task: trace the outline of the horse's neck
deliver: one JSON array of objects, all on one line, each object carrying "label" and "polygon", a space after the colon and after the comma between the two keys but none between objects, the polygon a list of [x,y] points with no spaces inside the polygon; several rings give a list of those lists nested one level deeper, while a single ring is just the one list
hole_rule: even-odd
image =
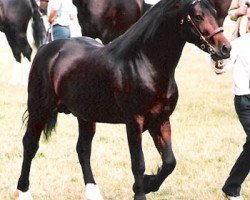
[{"label": "horse's neck", "polygon": [[176,24],[171,26],[165,27],[169,30],[162,30],[156,33],[152,39],[152,40],[146,43],[145,48],[145,53],[149,60],[159,73],[166,74],[171,74],[175,69],[178,63],[182,53],[184,46],[186,42],[182,39],[181,34],[178,30],[177,26]]},{"label": "horse's neck", "polygon": [[123,35],[112,42],[108,45],[106,47],[112,56],[116,58],[116,60],[136,60],[142,56],[150,62],[155,67],[159,69],[155,69],[162,72],[165,70],[172,71],[173,72],[178,62],[185,43],[180,34],[181,34],[178,22],[176,23],[179,13],[178,11],[172,12],[166,16],[162,15],[159,11],[159,5],[155,8],[141,18],[138,23],[137,23]]}]

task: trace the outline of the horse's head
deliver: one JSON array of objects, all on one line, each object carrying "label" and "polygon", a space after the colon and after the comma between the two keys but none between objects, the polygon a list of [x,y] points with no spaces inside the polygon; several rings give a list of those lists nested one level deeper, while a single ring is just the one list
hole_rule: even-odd
[{"label": "horse's head", "polygon": [[216,61],[216,60],[228,58],[230,55],[231,46],[229,42],[223,34],[223,28],[218,26],[218,22],[216,20],[216,11],[212,5],[209,0],[194,0],[185,7],[185,12],[184,16],[181,20],[181,24],[185,39],[190,42],[196,45],[201,49],[211,54],[212,59]]}]

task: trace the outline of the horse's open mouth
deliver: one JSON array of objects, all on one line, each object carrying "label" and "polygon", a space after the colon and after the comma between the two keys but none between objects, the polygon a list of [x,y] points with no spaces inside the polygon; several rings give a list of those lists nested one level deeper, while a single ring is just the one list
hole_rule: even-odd
[{"label": "horse's open mouth", "polygon": [[225,68],[227,64],[227,60],[225,59],[221,59],[223,60],[218,60],[216,61],[212,64],[213,68],[214,71],[217,75],[222,74],[226,71]]},{"label": "horse's open mouth", "polygon": [[229,58],[230,57],[230,53],[225,54],[221,54],[220,52],[220,54],[216,53],[212,54],[211,53],[211,58],[215,61],[216,61]]}]

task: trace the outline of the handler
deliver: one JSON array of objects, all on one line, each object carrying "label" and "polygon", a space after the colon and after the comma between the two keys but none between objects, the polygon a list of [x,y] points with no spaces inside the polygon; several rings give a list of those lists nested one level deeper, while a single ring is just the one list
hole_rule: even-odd
[{"label": "handler", "polygon": [[241,200],[245,199],[240,195],[241,186],[245,179],[248,175],[250,170],[250,53],[250,35],[249,31],[250,27],[249,20],[250,22],[250,9],[249,7],[250,3],[244,0],[233,0],[231,6],[229,10],[229,15],[231,19],[237,21],[236,26],[237,24],[234,34],[236,36],[232,42],[232,48],[230,61],[233,66],[233,79],[234,83],[233,92],[235,94],[234,101],[235,109],[238,116],[240,122],[246,134],[246,141],[243,146],[243,150],[239,156],[231,170],[230,174],[225,183],[222,189],[224,193],[225,198],[229,200]]}]

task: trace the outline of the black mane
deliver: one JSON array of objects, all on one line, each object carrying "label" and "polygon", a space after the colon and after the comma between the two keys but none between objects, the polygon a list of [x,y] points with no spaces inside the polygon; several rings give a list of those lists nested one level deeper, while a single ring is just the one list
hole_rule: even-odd
[{"label": "black mane", "polygon": [[181,2],[181,0],[162,0],[156,4],[143,15],[129,30],[119,37],[110,43],[110,48],[112,52],[112,49],[116,49],[115,55],[123,54],[123,55],[127,53],[125,52],[131,51],[131,46],[135,51],[137,50],[136,46],[141,46],[141,43],[143,43],[150,40],[154,35],[159,26],[173,16],[173,14],[177,11],[175,7],[177,3]]},{"label": "black mane", "polygon": [[[118,57],[122,56],[126,56],[127,53],[131,54],[132,52],[135,53],[140,48],[145,45],[142,45],[153,40],[160,26],[168,27],[169,31],[173,31],[173,28],[179,23],[177,15],[183,17],[187,15],[189,8],[194,1],[195,0],[162,0],[156,4],[143,15],[129,30],[109,44],[109,47],[113,55]],[[214,14],[216,14],[214,9],[209,1],[210,0],[203,0],[200,2]],[[115,51],[112,50],[115,49]]]}]

